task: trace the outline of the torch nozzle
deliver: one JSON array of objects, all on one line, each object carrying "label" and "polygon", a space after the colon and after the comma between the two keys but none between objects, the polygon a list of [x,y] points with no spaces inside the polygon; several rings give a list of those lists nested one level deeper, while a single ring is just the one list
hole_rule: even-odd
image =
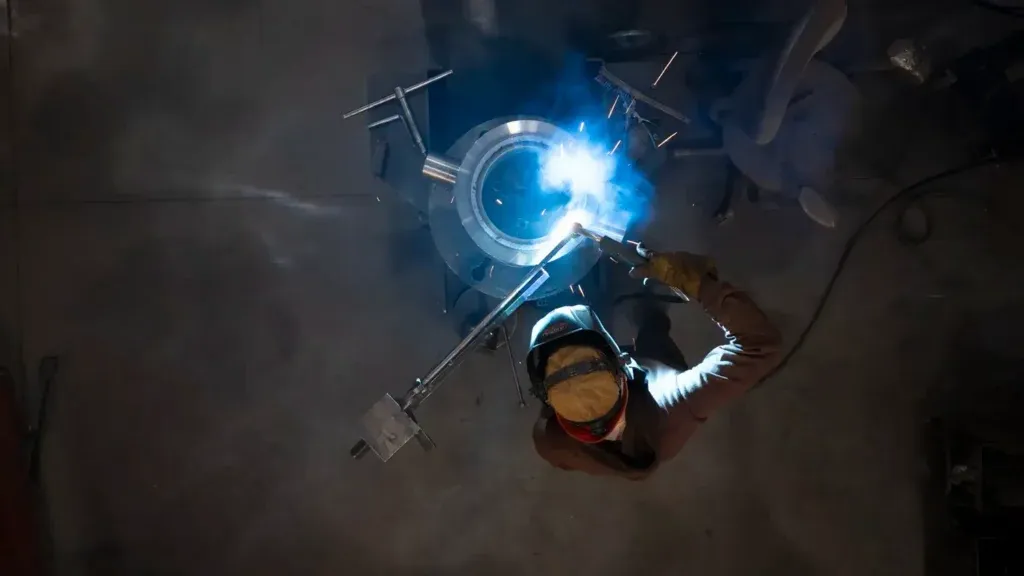
[{"label": "torch nozzle", "polygon": [[587,238],[595,242],[600,250],[615,260],[635,267],[647,263],[649,256],[647,251],[642,249],[639,244],[635,245],[621,242],[615,239],[584,228],[581,224],[576,223],[573,229],[574,233]]},{"label": "torch nozzle", "polygon": [[603,237],[602,236],[583,227],[583,225],[578,222],[575,222],[573,228],[573,232],[578,235],[588,238],[596,242],[600,243]]},{"label": "torch nozzle", "polygon": [[[601,251],[616,261],[635,267],[641,266],[648,263],[653,254],[639,243],[625,243],[586,229],[581,224],[576,223],[573,229],[574,233],[593,240]],[[670,290],[684,302],[689,302],[689,297],[679,288],[669,286]]]}]

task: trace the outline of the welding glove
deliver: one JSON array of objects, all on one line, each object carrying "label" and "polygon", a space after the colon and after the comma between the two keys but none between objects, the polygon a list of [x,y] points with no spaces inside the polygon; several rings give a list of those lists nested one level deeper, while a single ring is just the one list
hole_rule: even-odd
[{"label": "welding glove", "polygon": [[667,253],[654,254],[647,263],[632,269],[629,274],[635,278],[651,278],[672,287],[680,289],[693,300],[698,297],[702,280],[707,277],[717,277],[717,271],[713,260],[709,257],[697,255],[686,252]]}]

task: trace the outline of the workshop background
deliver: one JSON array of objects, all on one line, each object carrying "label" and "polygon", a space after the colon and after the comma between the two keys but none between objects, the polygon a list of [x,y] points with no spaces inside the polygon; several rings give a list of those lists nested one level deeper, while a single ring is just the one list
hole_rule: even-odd
[{"label": "workshop background", "polygon": [[[451,319],[442,314],[442,262],[421,222],[395,189],[373,176],[365,119],[343,121],[340,114],[379,95],[394,79],[474,61],[478,36],[506,36],[543,52],[569,47],[567,28],[612,27],[630,2],[244,0],[152,2],[125,0],[37,0],[6,3],[0,202],[0,364],[10,369],[27,422],[46,406],[35,495],[47,561],[55,574],[787,574],[976,574],[979,543],[950,520],[947,471],[929,457],[933,426],[980,427],[1011,444],[1019,439],[1002,417],[1020,406],[1024,262],[1020,257],[1021,167],[1009,159],[937,182],[918,213],[929,218],[932,236],[922,244],[902,242],[886,213],[860,239],[815,328],[786,369],[706,423],[677,459],[643,484],[554,470],[534,454],[530,434],[538,404],[518,408],[505,355],[473,354],[417,414],[439,446],[430,453],[409,446],[388,463],[348,458],[360,414],[385,392],[400,393],[459,339]],[[993,43],[1019,26],[1020,9],[988,9],[964,0],[850,0],[847,24],[821,57],[845,72],[863,96],[859,129],[840,151],[831,198],[841,214],[836,229],[817,226],[796,206],[734,201],[729,219],[711,217],[726,181],[727,159],[699,157],[671,161],[657,173],[654,221],[643,237],[655,248],[710,253],[724,278],[751,291],[792,345],[810,318],[849,236],[874,207],[903,186],[969,160],[989,145],[994,128],[977,106],[940,80],[924,82],[892,64],[890,47],[897,41],[932,47],[937,64]],[[797,19],[807,5],[798,1],[643,1],[633,16],[678,44],[724,30],[773,30]],[[673,307],[674,335],[689,359],[700,358],[721,336],[695,305]],[[628,317],[615,330],[628,339]]]}]

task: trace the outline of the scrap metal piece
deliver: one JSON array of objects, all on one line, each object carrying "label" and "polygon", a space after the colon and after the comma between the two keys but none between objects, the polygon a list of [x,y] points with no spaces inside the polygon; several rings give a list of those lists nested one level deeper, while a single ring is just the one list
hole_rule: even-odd
[{"label": "scrap metal piece", "polygon": [[364,431],[363,440],[366,446],[383,461],[387,461],[410,440],[417,436],[421,431],[419,426],[390,394],[385,394],[363,417],[361,421]]},{"label": "scrap metal piece", "polygon": [[639,90],[630,85],[609,71],[606,66],[602,63],[599,70],[597,79],[599,83],[621,90],[634,99],[640,101],[649,106],[683,123],[689,124],[692,120],[682,113],[648,96]]}]

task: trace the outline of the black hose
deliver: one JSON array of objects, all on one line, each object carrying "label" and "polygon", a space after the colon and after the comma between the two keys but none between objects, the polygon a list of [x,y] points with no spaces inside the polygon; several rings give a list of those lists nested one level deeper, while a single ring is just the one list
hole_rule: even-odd
[{"label": "black hose", "polygon": [[[839,258],[834,271],[816,305],[809,321],[793,345],[780,362],[762,381],[772,377],[780,372],[801,348],[819,319],[837,281],[844,269],[850,255],[869,227],[882,213],[902,199],[907,201],[897,218],[895,224],[896,228],[895,232],[900,242],[909,245],[919,245],[930,237],[932,229],[930,213],[922,207],[923,230],[915,235],[905,231],[907,212],[919,200],[935,190],[922,190],[929,184],[998,162],[997,157],[987,157],[937,173],[918,181],[898,191],[886,200],[860,224],[848,240]],[[621,295],[612,301],[613,307],[625,301],[633,299],[649,299],[672,304],[685,302],[676,296],[639,292]]]},{"label": "black hose", "polygon": [[907,201],[896,220],[897,237],[905,243],[914,245],[922,243],[930,236],[931,230],[930,218],[927,212],[923,212],[925,222],[924,233],[912,236],[906,234],[903,229],[907,210],[919,200],[935,190],[921,190],[932,183],[995,163],[999,160],[994,157],[987,157],[937,173],[918,181],[898,191],[881,204],[854,232],[848,240],[832,275],[819,299],[808,323],[793,345],[780,362],[761,382],[779,373],[800,349],[817,322],[848,259],[854,248],[874,220],[889,208],[902,199]]}]

